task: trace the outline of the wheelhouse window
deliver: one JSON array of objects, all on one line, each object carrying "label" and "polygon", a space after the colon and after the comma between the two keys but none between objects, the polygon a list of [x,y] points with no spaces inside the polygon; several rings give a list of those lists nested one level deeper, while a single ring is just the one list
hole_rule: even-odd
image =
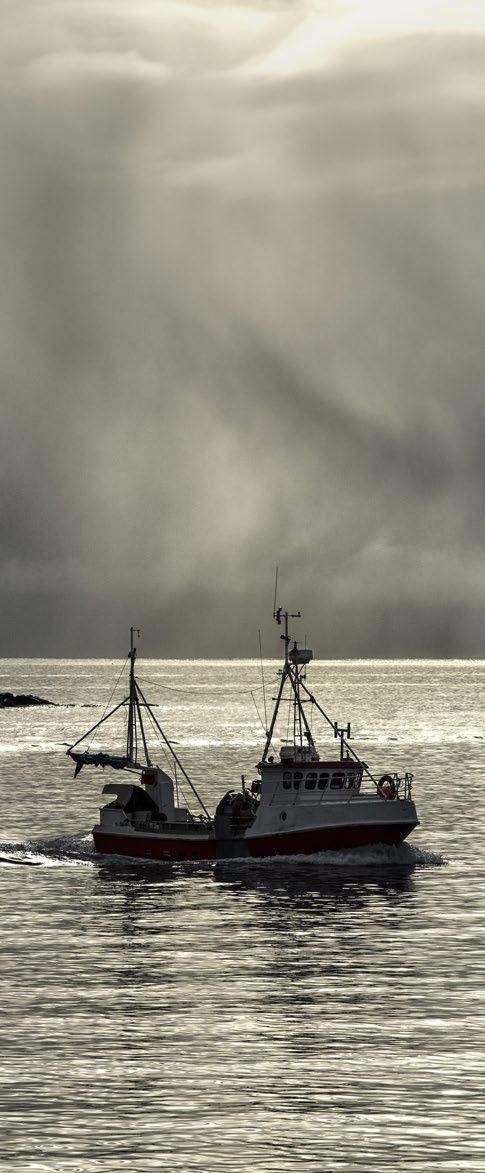
[{"label": "wheelhouse window", "polygon": [[329,779],[329,774],[325,772],[319,774],[318,785],[319,790],[324,790],[327,788]]},{"label": "wheelhouse window", "polygon": [[331,779],[330,784],[330,789],[343,789],[344,777],[342,773],[334,773]]},{"label": "wheelhouse window", "polygon": [[303,776],[301,771],[296,771],[293,776],[293,786],[295,790],[299,789]]},{"label": "wheelhouse window", "polygon": [[284,771],[283,774],[283,788],[290,789],[292,784],[292,775],[291,771]]},{"label": "wheelhouse window", "polygon": [[358,784],[358,775],[354,774],[347,774],[345,780],[345,788],[350,789],[356,788]]},{"label": "wheelhouse window", "polygon": [[315,789],[317,781],[317,776],[316,772],[307,773],[305,781],[305,788],[309,790]]}]

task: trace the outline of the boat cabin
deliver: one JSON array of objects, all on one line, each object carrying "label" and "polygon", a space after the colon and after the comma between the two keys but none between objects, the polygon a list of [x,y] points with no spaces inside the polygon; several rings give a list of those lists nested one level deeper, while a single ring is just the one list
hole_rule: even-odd
[{"label": "boat cabin", "polygon": [[322,761],[317,759],[305,763],[296,761],[291,763],[289,761],[260,763],[258,768],[261,775],[261,793],[270,787],[272,791],[272,801],[275,801],[277,795],[286,801],[294,800],[298,793],[300,801],[313,799],[320,800],[326,795],[337,798],[338,792],[347,792],[359,793],[362,781],[363,767],[361,763],[351,759]]}]

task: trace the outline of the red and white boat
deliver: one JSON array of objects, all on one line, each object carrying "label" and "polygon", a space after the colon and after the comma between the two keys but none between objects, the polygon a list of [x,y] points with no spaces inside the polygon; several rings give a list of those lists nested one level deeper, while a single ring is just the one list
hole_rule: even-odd
[{"label": "red and white boat", "polygon": [[[349,743],[350,725],[343,727],[332,721],[305,683],[307,668],[313,657],[311,650],[299,647],[289,634],[289,619],[300,618],[278,608],[273,615],[279,625],[283,625],[284,656],[275,703],[255,781],[224,794],[212,818],[147,700],[135,676],[136,649],[131,628],[129,694],[67,751],[76,764],[76,776],[85,765],[108,767],[137,775],[129,780],[108,782],[102,792],[112,798],[100,811],[100,822],[92,829],[96,852],[157,860],[209,860],[250,857],[289,856],[379,844],[400,844],[420,822],[411,795],[412,773],[400,777],[392,771],[377,780]],[[120,756],[101,751],[81,751],[80,744],[124,705],[128,715],[126,753]],[[317,748],[304,706],[311,706],[331,727],[340,744],[338,757],[322,757]],[[145,729],[146,718],[150,718],[174,763],[174,777],[150,760]],[[276,750],[274,743],[278,714],[285,699],[289,699],[292,738]],[[182,774],[202,812],[197,815],[178,802],[178,778]],[[138,761],[138,748],[143,750],[144,762]]]}]

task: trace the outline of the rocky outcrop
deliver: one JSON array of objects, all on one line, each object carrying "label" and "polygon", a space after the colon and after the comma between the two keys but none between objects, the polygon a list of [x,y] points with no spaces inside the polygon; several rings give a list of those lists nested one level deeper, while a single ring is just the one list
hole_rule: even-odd
[{"label": "rocky outcrop", "polygon": [[15,694],[8,692],[0,693],[0,708],[20,707],[31,706],[44,706],[54,704],[54,702],[29,694]]}]

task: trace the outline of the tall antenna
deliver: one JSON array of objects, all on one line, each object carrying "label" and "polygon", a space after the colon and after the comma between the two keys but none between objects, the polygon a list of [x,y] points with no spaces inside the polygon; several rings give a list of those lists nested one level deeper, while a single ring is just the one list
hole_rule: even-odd
[{"label": "tall antenna", "polygon": [[130,664],[129,689],[129,706],[127,736],[127,747],[126,754],[129,764],[133,766],[136,760],[136,696],[135,673],[135,663],[137,650],[134,644],[134,631],[140,631],[132,626],[130,628],[130,650],[129,654]]},{"label": "tall antenna", "polygon": [[265,689],[265,685],[263,664],[262,649],[261,631],[262,630],[258,629],[259,644],[260,658],[261,672],[262,682],[263,700],[265,723],[265,732],[267,732],[268,725],[267,722],[267,710]]},{"label": "tall antenna", "polygon": [[273,618],[276,618],[276,608],[277,598],[278,576],[278,566],[276,566],[275,577],[274,603],[273,612]]}]

